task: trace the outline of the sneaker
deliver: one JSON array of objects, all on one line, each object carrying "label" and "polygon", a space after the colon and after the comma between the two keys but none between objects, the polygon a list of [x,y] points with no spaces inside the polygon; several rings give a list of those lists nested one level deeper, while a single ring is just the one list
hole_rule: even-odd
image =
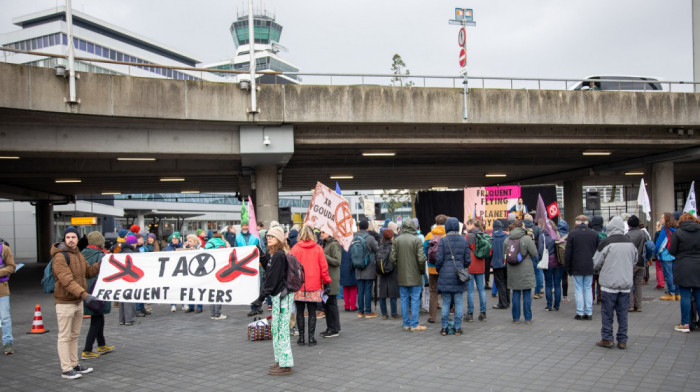
[{"label": "sneaker", "polygon": [[113,351],[115,347],[113,346],[98,346],[97,351],[100,354],[104,354]]},{"label": "sneaker", "polygon": [[137,311],[136,316],[137,317],[146,317],[146,312],[142,311]]},{"label": "sneaker", "polygon": [[427,327],[426,327],[422,325],[417,325],[419,326],[410,328],[410,331],[413,332],[421,332],[427,330]]},{"label": "sneaker", "polygon": [[689,324],[679,324],[674,327],[674,330],[680,332],[685,333],[689,333],[690,331]]},{"label": "sneaker", "polygon": [[339,336],[339,332],[335,331],[329,331],[321,334],[322,337],[326,338],[337,337]]},{"label": "sneaker", "polygon": [[627,345],[627,344],[622,342],[618,342],[617,345],[618,348],[622,350],[626,349]]},{"label": "sneaker", "polygon": [[90,351],[82,351],[81,358],[85,360],[91,359],[98,358],[101,356],[99,355],[101,354]]},{"label": "sneaker", "polygon": [[213,317],[212,319],[215,320],[223,320],[227,319],[227,316],[222,314],[221,315]]},{"label": "sneaker", "polygon": [[184,304],[182,306],[182,310],[186,310],[188,309],[188,305]]},{"label": "sneaker", "polygon": [[185,313],[189,313],[194,312],[194,309],[192,309],[188,308],[184,310]]},{"label": "sneaker", "polygon": [[478,316],[478,320],[481,321],[486,321],[487,319],[486,314],[487,313],[483,312]]},{"label": "sneaker", "polygon": [[203,309],[202,308],[198,308],[194,311],[197,313],[202,313],[203,311]]},{"label": "sneaker", "polygon": [[397,314],[393,315],[391,315],[391,319],[402,319],[402,316],[401,316]]},{"label": "sneaker", "polygon": [[325,312],[321,311],[316,313],[318,314],[316,315],[317,319],[320,319],[325,318]]},{"label": "sneaker", "polygon": [[461,328],[460,329],[456,329],[455,331],[455,335],[457,336],[462,335],[463,332]]},{"label": "sneaker", "polygon": [[386,314],[383,314],[382,317],[383,320],[388,320],[389,318],[390,317]]},{"label": "sneaker", "polygon": [[443,336],[446,336],[448,333],[447,328],[443,328],[440,330],[440,334]]},{"label": "sneaker", "polygon": [[364,313],[359,313],[358,312],[357,317],[360,318],[364,317]]},{"label": "sneaker", "polygon": [[9,355],[14,353],[13,344],[11,343],[7,343],[3,345],[4,350],[4,354],[6,355]]},{"label": "sneaker", "polygon": [[405,331],[410,331],[411,329],[412,328],[408,326],[404,326],[403,329]]},{"label": "sneaker", "polygon": [[464,317],[464,321],[467,322],[473,322],[473,314],[469,313]]},{"label": "sneaker", "polygon": [[568,298],[569,297],[565,296],[562,298],[562,302],[569,302]]},{"label": "sneaker", "polygon": [[592,321],[593,320],[592,315],[584,315],[583,318],[583,320],[590,321]]},{"label": "sneaker", "polygon": [[147,313],[147,314],[151,314],[148,312],[152,312],[152,310],[153,310],[151,306],[145,305],[144,308]]},{"label": "sneaker", "polygon": [[665,295],[660,297],[659,299],[662,300],[670,301],[674,301],[676,300],[676,296],[673,294],[667,294]]},{"label": "sneaker", "polygon": [[80,374],[74,370],[70,370],[62,373],[61,377],[67,379],[74,379],[81,378],[82,376],[82,374]]},{"label": "sneaker", "polygon": [[171,305],[171,312],[176,312],[177,310],[177,306],[175,305]]},{"label": "sneaker", "polygon": [[614,347],[614,343],[613,341],[605,340],[601,340],[596,343],[597,346],[605,348],[610,348]]},{"label": "sneaker", "polygon": [[542,298],[542,295],[538,294],[540,293],[535,293],[537,294],[534,294],[533,298],[536,299],[538,299]]},{"label": "sneaker", "polygon": [[297,327],[292,327],[294,328],[290,329],[290,335],[293,336],[299,336],[299,331]]},{"label": "sneaker", "polygon": [[374,318],[378,317],[378,314],[377,314],[373,312],[369,313],[367,313],[365,314],[365,318]]},{"label": "sneaker", "polygon": [[75,371],[81,374],[85,374],[90,373],[93,371],[93,368],[85,367],[81,364],[79,363],[72,369]]},{"label": "sneaker", "polygon": [[583,320],[583,316],[582,315],[578,315],[578,314],[573,318],[576,320]]},{"label": "sneaker", "polygon": [[675,300],[678,301],[682,300],[681,299],[681,298],[680,294],[676,294],[675,296]]}]

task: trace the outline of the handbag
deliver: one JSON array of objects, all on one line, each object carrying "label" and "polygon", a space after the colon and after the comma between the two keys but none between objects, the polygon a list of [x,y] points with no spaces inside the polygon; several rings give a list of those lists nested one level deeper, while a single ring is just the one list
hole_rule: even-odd
[{"label": "handbag", "polygon": [[[465,283],[469,281],[471,278],[471,276],[468,271],[466,268],[458,269],[456,263],[454,255],[452,251],[451,246],[449,239],[446,239],[451,256],[456,272],[458,278],[461,283]],[[448,237],[443,237],[446,238]]]},{"label": "handbag", "polygon": [[542,270],[546,270],[548,269],[549,261],[549,253],[546,247],[544,247],[544,249],[543,254],[541,259],[537,265],[537,268]]},{"label": "handbag", "polygon": [[[84,306],[90,310],[96,315],[100,315],[104,314],[104,310],[107,302],[100,300],[95,300],[90,303],[83,301]],[[91,284],[87,292],[90,294],[92,294],[97,281],[97,278]]]},{"label": "handbag", "polygon": [[248,324],[248,341],[271,340],[272,338],[271,331],[271,327],[267,321],[267,319],[262,319],[258,316],[256,316],[251,323]]}]

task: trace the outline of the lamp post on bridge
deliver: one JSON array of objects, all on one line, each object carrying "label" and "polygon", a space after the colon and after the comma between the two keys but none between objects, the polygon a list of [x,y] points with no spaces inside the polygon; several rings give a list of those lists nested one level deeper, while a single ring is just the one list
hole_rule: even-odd
[{"label": "lamp post on bridge", "polygon": [[463,83],[464,87],[464,100],[463,119],[468,119],[468,95],[469,91],[468,84],[467,59],[467,39],[466,26],[477,26],[473,19],[473,10],[464,8],[455,8],[455,19],[447,21],[451,25],[458,25],[462,26],[459,31],[458,36],[458,43],[460,47],[459,57],[460,73],[464,75],[464,79]]}]

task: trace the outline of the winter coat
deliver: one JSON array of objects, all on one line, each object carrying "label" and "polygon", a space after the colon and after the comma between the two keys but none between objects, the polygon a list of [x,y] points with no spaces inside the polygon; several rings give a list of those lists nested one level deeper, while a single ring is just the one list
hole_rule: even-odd
[{"label": "winter coat", "polygon": [[669,252],[676,257],[673,266],[673,283],[686,288],[700,288],[700,224],[689,221],[680,222],[679,228],[672,237]]},{"label": "winter coat", "polygon": [[[236,234],[228,230],[223,234],[227,243],[232,247],[236,246]],[[206,243],[205,246],[206,248]]]},{"label": "winter coat", "polygon": [[376,240],[372,233],[367,231],[358,231],[355,236],[363,236],[368,247],[371,255],[371,260],[365,268],[361,270],[355,269],[355,278],[358,280],[375,280],[376,276],[376,254],[378,250],[378,245]]},{"label": "winter coat", "polygon": [[459,223],[456,218],[450,217],[447,221],[445,227],[448,234],[439,240],[436,258],[436,268],[438,272],[438,291],[446,293],[460,293],[465,291],[466,287],[466,283],[462,283],[458,278],[457,271],[466,268],[470,268],[471,252],[469,248],[467,239],[459,234]]},{"label": "winter coat", "polygon": [[221,238],[215,237],[210,239],[209,239],[206,243],[204,247],[205,249],[209,249],[226,248],[227,246],[226,242]]},{"label": "winter coat", "polygon": [[[8,276],[15,272],[16,266],[11,250],[6,244],[2,244],[2,257],[4,266],[0,268],[0,277]],[[9,284],[9,280],[4,282],[0,282],[0,297],[10,296]]]},{"label": "winter coat", "polygon": [[466,238],[470,252],[471,262],[468,266],[469,272],[471,274],[483,274],[485,271],[485,259],[481,258],[477,258],[473,253],[476,248],[476,234],[482,232],[479,228],[475,227],[469,231]]},{"label": "winter coat", "polygon": [[544,253],[544,249],[546,248],[549,256],[548,259],[548,268],[561,268],[561,265],[558,264],[556,258],[555,241],[546,230],[542,230],[542,233],[537,243],[537,248],[540,259]]},{"label": "winter coat", "polygon": [[[435,237],[443,237],[446,233],[444,225],[437,225],[432,228],[431,232],[424,237],[423,246],[426,257],[428,256],[429,245],[430,241]],[[428,273],[430,275],[437,275],[438,273],[436,269],[436,265],[427,260]]]},{"label": "winter coat", "polygon": [[568,223],[564,220],[560,220],[557,225],[557,229],[560,236],[561,237],[568,235],[569,231],[569,227]]},{"label": "winter coat", "polygon": [[593,275],[593,256],[597,249],[599,244],[599,237],[597,232],[583,223],[572,230],[569,234],[566,240],[565,257],[565,266],[569,275]]},{"label": "winter coat", "polygon": [[638,257],[635,266],[640,267],[645,267],[644,250],[647,238],[647,234],[642,230],[637,227],[634,228],[630,228],[626,235],[628,237],[631,239],[636,248],[638,253]]},{"label": "winter coat", "polygon": [[164,251],[174,251],[178,249],[183,248],[183,243],[184,242],[180,241],[176,245],[171,242],[165,247]]},{"label": "winter coat", "polygon": [[[237,247],[242,246],[255,245],[259,245],[259,238],[248,231],[247,233],[239,233],[236,235],[236,239],[235,246]],[[234,246],[233,244],[230,245]]]},{"label": "winter coat", "polygon": [[266,271],[264,282],[263,282],[258,300],[261,301],[268,295],[273,296],[280,294],[286,287],[287,265],[287,259],[286,254],[283,250],[279,250],[271,256]]},{"label": "winter coat", "polygon": [[[527,234],[525,228],[514,228],[509,235],[508,239],[520,239],[520,243],[521,253],[524,258],[519,264],[515,265],[507,264],[507,288],[513,290],[525,290],[534,288],[536,284],[534,270],[532,264],[532,258],[537,257],[537,249],[532,239]],[[503,254],[506,255],[506,250],[509,240],[505,240],[503,246]]]},{"label": "winter coat", "polygon": [[328,272],[328,264],[325,257],[324,250],[314,241],[300,241],[291,249],[290,253],[295,256],[304,268],[305,276],[305,282],[300,291],[315,291],[321,289],[323,285],[331,283],[331,278]]},{"label": "winter coat", "polygon": [[[390,273],[382,275],[378,275],[378,290],[377,294],[378,298],[399,298],[399,291],[397,270],[395,267]],[[389,240],[381,243],[377,255],[377,260],[390,258],[391,250],[394,241]]]},{"label": "winter coat", "polygon": [[[99,272],[100,266],[99,262],[91,266],[87,262],[82,254],[77,247],[74,249],[69,248],[64,242],[53,245],[50,252],[53,259],[52,264],[53,275],[56,282],[54,290],[55,304],[78,304],[88,296],[87,289],[87,279],[96,276]],[[68,265],[62,252],[66,252],[70,260],[70,265]]]},{"label": "winter coat", "polygon": [[492,233],[492,247],[491,266],[493,269],[506,268],[505,257],[503,251],[504,247],[504,243],[508,236],[508,234],[501,230],[497,230]]},{"label": "winter coat", "polygon": [[328,273],[331,278],[330,289],[330,295],[338,295],[339,291],[339,287],[342,252],[342,247],[338,241],[334,238],[329,236],[324,242],[323,246],[324,252],[328,266]]},{"label": "winter coat", "polygon": [[351,257],[349,251],[342,250],[340,280],[340,285],[346,287],[351,287],[357,285],[357,281],[355,277],[354,269],[352,267]]},{"label": "winter coat", "polygon": [[[89,265],[91,266],[101,261],[105,254],[107,254],[107,251],[96,247],[90,246],[90,245],[81,251],[86,260]],[[111,311],[111,301],[105,301],[102,314],[109,314]],[[89,307],[84,306],[84,314],[89,315],[95,315],[95,312],[88,308]],[[87,280],[88,287],[89,289],[97,278],[96,276]]]},{"label": "winter coat", "polygon": [[394,239],[390,256],[390,262],[396,266],[398,275],[398,284],[405,287],[416,286],[423,286],[423,274],[425,273],[426,257],[421,240],[416,235],[416,227],[412,220],[405,220],[402,225],[402,234]]},{"label": "winter coat", "polygon": [[[534,221],[530,220],[524,220],[524,226],[526,230],[531,229],[532,231],[533,236],[533,240],[536,245],[539,241],[543,230],[537,225],[534,224]],[[538,262],[541,257],[542,253],[539,253],[537,257]]]},{"label": "winter coat", "polygon": [[624,223],[621,217],[615,216],[607,225],[608,236],[601,241],[593,258],[594,266],[594,270],[599,273],[599,284],[604,288],[615,290],[630,290],[633,284],[633,268],[638,259],[638,253],[637,248],[631,239],[624,234]]},{"label": "winter coat", "polygon": [[670,242],[675,234],[676,228],[671,227],[670,229],[666,229],[663,225],[661,230],[657,232],[657,236],[655,242],[656,247],[655,251],[658,256],[658,259],[662,261],[673,261],[674,258],[667,249],[670,247]]}]

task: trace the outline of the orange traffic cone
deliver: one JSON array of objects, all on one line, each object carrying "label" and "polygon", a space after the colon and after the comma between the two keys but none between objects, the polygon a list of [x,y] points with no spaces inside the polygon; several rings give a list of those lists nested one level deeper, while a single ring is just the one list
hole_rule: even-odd
[{"label": "orange traffic cone", "polygon": [[41,312],[40,304],[35,305],[35,310],[32,327],[30,332],[27,332],[27,334],[42,334],[50,331],[44,329],[43,320]]}]

